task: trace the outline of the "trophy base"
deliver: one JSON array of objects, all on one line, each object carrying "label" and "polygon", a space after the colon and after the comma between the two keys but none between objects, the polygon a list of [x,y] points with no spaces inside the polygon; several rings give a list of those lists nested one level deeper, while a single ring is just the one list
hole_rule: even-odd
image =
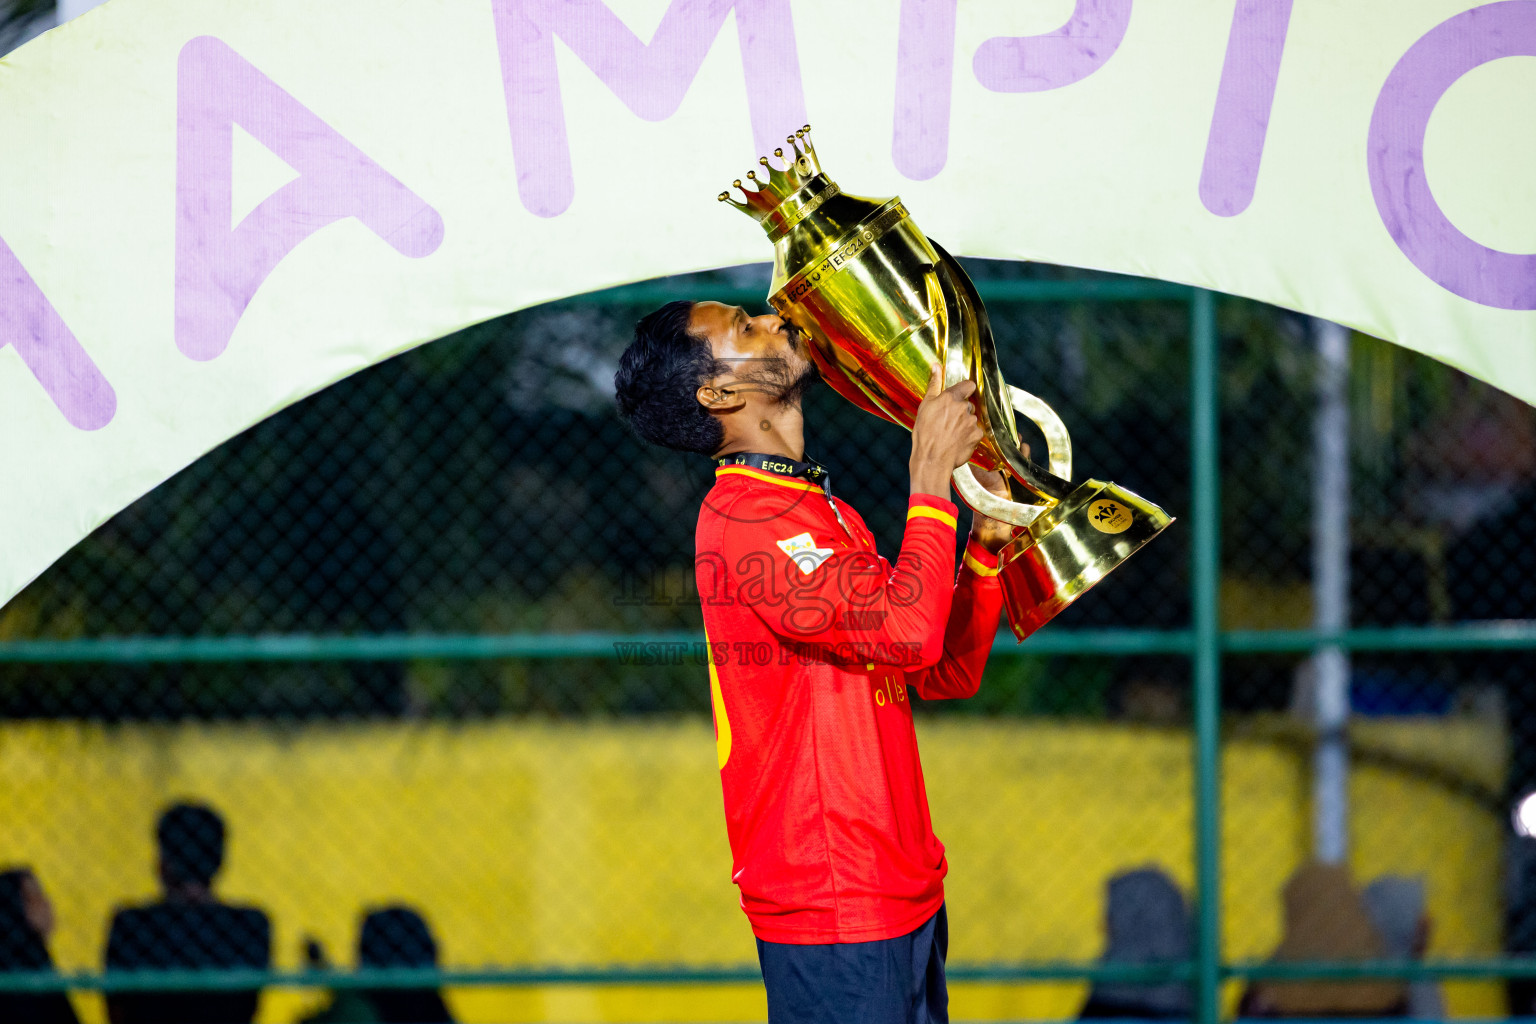
[{"label": "trophy base", "polygon": [[1164,510],[1131,491],[1112,483],[1090,480],[1080,485],[1002,550],[1000,580],[1004,593],[1004,611],[1019,642],[1035,632],[1166,528],[1174,520]]}]

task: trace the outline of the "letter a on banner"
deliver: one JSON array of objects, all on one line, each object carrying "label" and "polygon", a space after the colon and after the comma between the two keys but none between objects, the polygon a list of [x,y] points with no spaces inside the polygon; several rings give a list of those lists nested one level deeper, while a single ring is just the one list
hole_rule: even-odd
[{"label": "letter a on banner", "polygon": [[[209,361],[222,353],[256,291],[281,260],[310,235],[336,221],[354,217],[405,257],[422,258],[438,249],[445,227],[436,211],[222,41],[210,36],[190,40],[181,51],[178,68],[178,103],[175,334],[177,346],[190,358]],[[233,226],[233,127],[235,123],[285,161],[300,175],[256,206],[238,225]]]},{"label": "letter a on banner", "polygon": [[4,240],[0,238],[0,349],[13,348],[41,387],[70,424],[81,430],[96,430],[108,424],[116,413],[117,399],[114,390]]}]

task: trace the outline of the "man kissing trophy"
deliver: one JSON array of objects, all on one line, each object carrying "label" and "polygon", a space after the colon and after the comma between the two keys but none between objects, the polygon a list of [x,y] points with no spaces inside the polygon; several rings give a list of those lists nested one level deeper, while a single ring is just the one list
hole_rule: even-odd
[{"label": "man kissing trophy", "polygon": [[[614,375],[617,410],[638,436],[655,445],[710,457],[716,478],[702,502],[695,537],[695,564],[733,881],[757,943],[771,1024],[943,1024],[948,1021],[946,850],[933,831],[911,702],[970,698],[978,692],[1003,611],[1020,639],[1035,630],[1168,524],[1166,513],[1123,488],[1097,481],[1071,486],[1068,433],[1047,404],[1002,382],[984,308],[960,266],[916,229],[900,201],[847,196],[822,173],[803,130],[790,139],[791,154],[734,204],[760,221],[776,247],[771,313],[754,316],[721,302],[676,300],[642,317]],[[817,374],[857,406],[911,429],[905,526],[895,561],[883,557],[857,509],[832,493],[830,470],[807,457],[801,395]],[[1048,442],[1050,471],[1031,465],[1015,425],[1016,410],[1042,426]],[[963,552],[951,481],[974,511]]]},{"label": "man kissing trophy", "polygon": [[[918,229],[899,198],[873,199],[846,194],[822,172],[806,126],[785,140],[791,150],[775,149],[783,170],[760,158],[765,177],[748,172],[755,189],[735,180],[741,200],[724,191],[717,197],[755,218],[774,244],[774,269],[769,302],[783,320],[808,336],[811,356],[825,382],[860,408],[910,429],[934,367],[942,364],[946,388],[966,379],[973,381],[984,436],[969,463],[954,470],[953,482],[962,499],[976,512],[1014,527],[1014,535],[1001,554],[1005,615],[1021,642],[1173,522],[1163,509],[1117,484],[1091,479],[1073,487],[1070,437],[1060,417],[1041,399],[1003,381],[985,307],[968,275],[953,257]],[[1015,413],[1022,413],[1040,428],[1048,445],[1049,469],[1036,466],[1021,449]],[[978,482],[971,466],[1002,472],[1011,497],[996,495]]]}]

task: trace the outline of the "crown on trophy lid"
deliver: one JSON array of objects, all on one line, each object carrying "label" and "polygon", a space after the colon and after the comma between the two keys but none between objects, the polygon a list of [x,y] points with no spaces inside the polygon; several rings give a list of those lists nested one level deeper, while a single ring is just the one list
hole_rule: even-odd
[{"label": "crown on trophy lid", "polygon": [[773,155],[784,163],[784,169],[774,167],[765,155],[758,162],[766,173],[760,178],[757,171],[749,171],[747,177],[755,187],[748,187],[738,178],[732,186],[741,192],[745,202],[735,199],[729,190],[719,193],[718,200],[729,204],[753,217],[772,235],[782,229],[782,216],[774,216],[784,202],[821,174],[821,169],[809,136],[810,126],[806,125],[785,139],[790,148],[788,155],[783,148],[775,149]]}]

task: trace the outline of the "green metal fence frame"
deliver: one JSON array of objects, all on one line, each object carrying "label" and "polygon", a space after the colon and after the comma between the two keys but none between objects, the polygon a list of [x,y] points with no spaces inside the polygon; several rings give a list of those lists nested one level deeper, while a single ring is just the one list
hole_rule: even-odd
[{"label": "green metal fence frame", "polygon": [[[1536,622],[1345,630],[1222,630],[1217,616],[1220,566],[1217,295],[1205,290],[1145,279],[1101,277],[1075,280],[978,281],[979,290],[989,303],[1179,301],[1188,306],[1190,338],[1191,506],[1185,519],[1192,535],[1191,627],[1177,630],[1054,630],[1030,639],[1023,649],[1001,635],[993,651],[1037,655],[1174,654],[1191,658],[1194,684],[1194,779],[1197,939],[1193,961],[1131,967],[1072,962],[954,964],[947,973],[956,981],[1135,981],[1194,980],[1198,1024],[1217,1024],[1223,981],[1253,978],[1320,979],[1396,978],[1481,979],[1536,976],[1536,958],[1481,957],[1477,959],[1284,964],[1224,961],[1220,946],[1220,714],[1221,656],[1225,653],[1308,653],[1331,645],[1354,651],[1409,652],[1536,649]],[[0,642],[0,664],[96,664],[616,658],[619,643],[702,643],[702,633],[662,632],[647,634],[482,635],[416,634],[356,636],[284,635],[202,638],[94,638]],[[759,980],[757,969],[656,964],[638,967],[347,970],[0,974],[0,991],[122,991],[159,988],[327,987],[336,988],[486,985],[743,983]],[[680,297],[665,282],[645,282],[567,300],[601,306],[650,306]],[[710,293],[724,301],[760,304],[757,290],[714,287]]]}]

